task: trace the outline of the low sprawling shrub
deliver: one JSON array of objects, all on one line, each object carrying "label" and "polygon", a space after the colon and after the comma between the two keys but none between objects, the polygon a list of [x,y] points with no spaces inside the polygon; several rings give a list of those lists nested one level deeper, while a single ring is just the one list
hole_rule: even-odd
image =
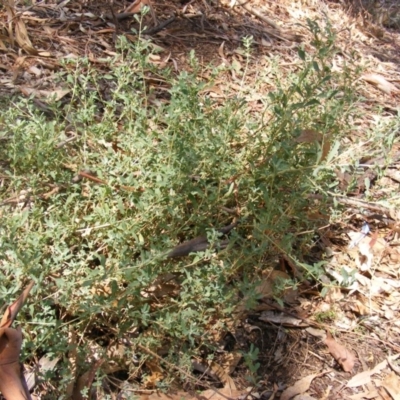
[{"label": "low sprawling shrub", "polygon": [[[126,347],[126,360],[138,353],[138,344],[157,351],[182,369],[190,363],[190,354],[205,354],[214,344],[218,333],[231,318],[241,296],[255,300],[254,287],[258,274],[282,253],[294,258],[306,253],[319,218],[324,218],[324,202],[309,199],[309,193],[321,193],[334,185],[332,162],[338,150],[340,136],[348,132],[348,118],[351,113],[353,76],[344,65],[341,72],[332,72],[332,60],[335,56],[334,37],[329,31],[322,32],[316,24],[310,23],[314,38],[313,51],[308,53],[299,47],[299,66],[293,73],[282,75],[278,60],[270,60],[276,88],[261,99],[262,111],[250,111],[243,99],[229,96],[224,103],[211,99],[205,89],[211,83],[201,78],[200,67],[192,55],[190,71],[178,73],[158,69],[148,62],[152,46],[142,39],[134,47],[121,39],[119,56],[109,60],[106,74],[86,59],[65,62],[59,83],[70,92],[62,99],[51,103],[51,110],[39,111],[31,100],[12,99],[1,117],[1,185],[0,263],[2,302],[7,302],[27,279],[37,282],[32,297],[25,309],[25,357],[44,354],[60,358],[56,376],[60,393],[71,378],[67,356],[73,332],[84,366],[89,356],[102,351],[123,338],[131,344]],[[168,251],[182,241],[204,234],[218,247],[219,235],[215,229],[230,224],[234,219],[240,223],[231,233],[228,247],[218,252],[211,250],[177,259],[167,257]],[[208,76],[218,76],[226,71],[210,67]]]}]

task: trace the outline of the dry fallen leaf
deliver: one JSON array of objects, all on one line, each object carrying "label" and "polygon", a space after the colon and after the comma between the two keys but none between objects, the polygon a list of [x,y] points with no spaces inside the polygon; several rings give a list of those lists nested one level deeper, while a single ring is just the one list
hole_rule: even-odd
[{"label": "dry fallen leaf", "polygon": [[236,387],[234,381],[229,375],[227,371],[221,366],[215,362],[211,361],[205,362],[200,362],[193,360],[192,365],[194,369],[210,376],[215,379],[219,379],[223,383],[225,388],[236,391]]},{"label": "dry fallen leaf", "polygon": [[177,400],[188,399],[186,400],[192,399],[192,396],[185,392],[180,391],[173,393],[167,394],[160,392],[154,392],[150,394],[146,394],[138,396],[136,397],[140,400]]},{"label": "dry fallen leaf", "polygon": [[[268,299],[272,298],[276,294],[275,289],[278,284],[283,281],[291,279],[290,277],[286,272],[278,270],[274,270],[266,272],[262,276],[260,282],[256,284],[255,291],[258,295],[259,293],[261,299]],[[298,290],[290,287],[284,289],[280,295],[280,298],[286,303],[291,303],[295,302],[298,296]],[[235,312],[239,315],[243,315],[247,310],[248,295],[237,305]],[[297,318],[290,317],[294,322],[289,325],[295,325],[299,326],[294,320]]]},{"label": "dry fallen leaf", "polygon": [[238,352],[226,353],[221,355],[221,366],[223,367],[227,374],[231,374],[235,369],[242,358],[242,353]]},{"label": "dry fallen leaf", "polygon": [[135,0],[123,11],[126,13],[136,13],[140,12],[141,9],[143,4],[141,0]]},{"label": "dry fallen leaf", "polygon": [[322,134],[313,129],[303,129],[300,133],[300,135],[294,140],[298,143],[307,143],[320,142],[324,139],[323,138]]},{"label": "dry fallen leaf", "polygon": [[85,388],[89,393],[91,387],[97,371],[103,362],[103,360],[98,360],[93,362],[89,370],[80,375],[75,384],[72,397],[73,400],[85,400],[89,398],[85,397],[82,393]]},{"label": "dry fallen leaf", "polygon": [[[28,53],[36,55],[38,54],[37,50],[33,47],[32,43],[29,38],[28,32],[20,14],[16,12],[15,4],[14,0],[6,0],[4,5],[7,11],[9,23],[9,27],[8,31],[10,40],[14,46],[14,38],[22,49]],[[16,33],[13,36],[13,30]]]},{"label": "dry fallen leaf", "polygon": [[399,353],[398,355],[392,356],[378,364],[372,369],[370,370],[364,371],[352,377],[348,382],[346,386],[350,388],[358,387],[359,386],[368,384],[371,380],[371,376],[378,373],[387,367],[388,363],[388,360],[393,360],[397,359],[400,355]]},{"label": "dry fallen leaf", "polygon": [[35,283],[31,282],[19,297],[11,306],[7,307],[5,314],[4,314],[0,323],[0,328],[9,328],[16,317],[19,311],[22,307],[25,301],[28,296],[30,291],[34,284]]},{"label": "dry fallen leaf", "polygon": [[103,360],[91,360],[89,369],[78,375],[80,359],[78,352],[78,345],[76,332],[72,329],[71,329],[68,336],[69,346],[68,358],[69,366],[72,378],[68,384],[65,391],[66,393],[66,398],[76,400],[83,400],[87,398],[82,395],[83,388],[84,389],[90,390],[97,371],[103,362]]},{"label": "dry fallen leaf", "polygon": [[[367,315],[371,314],[372,309],[371,305],[367,302],[363,302],[357,299],[352,299],[348,301],[343,305],[343,310],[347,311],[351,311],[357,315]],[[377,307],[374,309],[378,309]],[[371,302],[372,304],[372,299]]]},{"label": "dry fallen leaf", "polygon": [[20,89],[22,93],[26,96],[30,96],[32,95],[37,98],[50,99],[48,100],[53,99],[57,101],[61,99],[71,91],[69,89],[65,89],[59,88],[54,90],[48,91],[50,90],[39,90],[32,88],[21,86]]},{"label": "dry fallen leaf", "polygon": [[218,50],[218,53],[219,55],[223,61],[223,62],[228,63],[227,59],[226,58],[224,53],[224,49],[225,41],[222,41],[222,42]]},{"label": "dry fallen leaf", "polygon": [[[371,376],[379,371],[381,368],[378,368],[375,372],[375,370],[378,366],[371,370],[364,371],[352,377],[348,382],[346,386],[352,388],[367,384],[371,382]],[[383,365],[383,363],[379,364],[380,367],[382,365],[382,370],[387,364],[386,360]]]},{"label": "dry fallen leaf", "polygon": [[387,360],[390,367],[395,373],[400,376],[400,367],[394,361],[396,360],[391,358],[393,357],[388,357]]},{"label": "dry fallen leaf", "polygon": [[[378,399],[381,400],[393,400],[393,399],[386,391],[384,387],[380,387],[378,390]],[[396,400],[398,400],[397,398]]]},{"label": "dry fallen leaf", "polygon": [[4,315],[0,323],[0,391],[4,397],[10,400],[30,400],[31,398],[22,370],[19,360],[22,342],[22,333],[20,327],[16,329],[10,328],[19,311],[22,307],[34,283],[32,281],[19,297],[12,305],[8,306]]},{"label": "dry fallen leaf", "polygon": [[19,358],[22,342],[22,333],[20,328],[15,329],[9,328],[0,328],[0,391],[6,399],[21,400],[31,399],[26,383],[21,370],[21,366],[19,362]]},{"label": "dry fallen leaf", "polygon": [[322,150],[320,158],[319,162],[320,161],[324,161],[327,156],[329,153],[331,147],[330,140],[326,137],[325,137],[319,132],[313,129],[303,129],[300,134],[295,140],[298,143],[310,143],[317,142],[322,145]]},{"label": "dry fallen leaf", "polygon": [[306,392],[309,388],[312,381],[319,374],[312,374],[303,378],[298,381],[292,386],[291,386],[284,390],[280,398],[280,400],[289,400],[293,398],[295,396],[302,393]]},{"label": "dry fallen leaf", "polygon": [[28,53],[30,54],[37,55],[38,51],[33,47],[32,43],[29,38],[28,32],[26,28],[25,24],[22,19],[21,20],[19,16],[16,16],[15,31],[15,36],[18,43],[20,47]]},{"label": "dry fallen leaf", "polygon": [[323,330],[317,329],[312,327],[308,327],[307,329],[306,327],[306,330],[310,335],[320,338],[323,342],[326,338],[326,332]]},{"label": "dry fallen leaf", "polygon": [[140,400],[196,400],[200,399],[205,400],[225,400],[229,399],[236,400],[240,396],[244,394],[243,392],[233,391],[228,388],[217,389],[210,389],[200,393],[197,397],[181,391],[167,394],[160,392],[156,392],[149,394],[141,395],[137,397]]},{"label": "dry fallen leaf", "polygon": [[400,381],[399,377],[394,373],[396,372],[391,372],[380,384],[380,386],[384,387],[393,399],[394,400],[400,400]]},{"label": "dry fallen leaf", "polygon": [[393,93],[398,93],[399,91],[396,86],[386,80],[383,76],[373,73],[369,74],[365,74],[362,78],[363,79],[369,83],[373,84],[375,86],[380,90],[385,93],[390,95],[393,91]]},{"label": "dry fallen leaf", "polygon": [[359,400],[370,399],[374,399],[376,398],[381,400],[379,394],[377,390],[373,389],[374,390],[362,392],[352,395],[349,396],[349,399],[352,400]]},{"label": "dry fallen leaf", "polygon": [[[276,286],[285,281],[289,281],[291,278],[286,272],[278,270],[274,270],[263,274],[262,279],[259,285],[255,288],[256,292],[263,296],[261,298],[272,298],[276,293]],[[286,303],[293,303],[297,300],[298,296],[298,290],[292,287],[287,287],[280,294],[280,298]]]},{"label": "dry fallen leaf", "polygon": [[387,168],[389,169],[385,171],[385,176],[386,176],[397,182],[400,182],[400,171],[396,169],[391,169]]},{"label": "dry fallen leaf", "polygon": [[324,296],[325,301],[329,303],[330,304],[336,304],[341,300],[344,298],[344,294],[342,292],[342,288],[338,287],[332,287],[330,288],[329,288],[327,293],[325,297]]},{"label": "dry fallen leaf", "polygon": [[259,318],[259,320],[267,322],[271,322],[275,324],[292,327],[308,327],[309,323],[306,322],[301,319],[282,313],[280,313],[273,311],[264,311]]},{"label": "dry fallen leaf", "polygon": [[330,353],[335,359],[342,367],[345,372],[349,372],[353,369],[355,361],[355,357],[353,353],[342,345],[336,342],[328,330],[327,332],[327,336],[324,342],[328,347]]},{"label": "dry fallen leaf", "polygon": [[161,274],[154,280],[150,286],[141,292],[141,295],[146,298],[153,297],[151,298],[160,299],[166,297],[175,297],[179,294],[180,286],[178,282],[177,275],[168,273],[169,274]]},{"label": "dry fallen leaf", "polygon": [[25,378],[29,390],[33,389],[37,383],[39,375],[43,376],[46,372],[54,370],[56,365],[60,359],[59,357],[55,358],[50,358],[46,355],[44,355],[35,366],[35,368],[29,372],[25,372]]},{"label": "dry fallen leaf", "polygon": [[146,379],[144,383],[146,388],[154,388],[156,387],[158,382],[162,380],[164,376],[162,370],[162,369],[156,360],[147,360],[146,363],[146,367],[151,371],[150,375],[146,377]]},{"label": "dry fallen leaf", "polygon": [[218,378],[224,385],[225,388],[229,388],[233,391],[236,391],[236,387],[234,382],[233,380],[224,369],[224,368],[215,362],[211,361],[208,362],[209,366],[211,370]]},{"label": "dry fallen leaf", "polygon": [[[237,399],[244,393],[236,390],[231,390],[230,388],[226,387],[217,390],[211,389],[205,391],[200,394],[202,399],[211,400],[225,400],[228,398],[227,397],[231,399]],[[190,397],[186,398],[189,399],[193,399]]]}]

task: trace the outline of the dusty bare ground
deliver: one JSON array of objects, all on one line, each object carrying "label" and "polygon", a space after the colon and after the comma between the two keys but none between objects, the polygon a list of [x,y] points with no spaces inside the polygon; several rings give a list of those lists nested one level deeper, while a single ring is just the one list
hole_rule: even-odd
[{"label": "dusty bare ground", "polygon": [[[345,290],[333,287],[323,299],[318,287],[300,289],[293,302],[288,301],[284,310],[267,298],[222,339],[224,347],[233,354],[250,348],[252,343],[259,348],[260,380],[256,386],[246,380],[248,372],[243,362],[235,365],[229,373],[242,397],[269,399],[277,398],[286,399],[305,393],[296,399],[400,399],[399,367],[395,356],[400,354],[400,294],[398,236],[398,201],[389,202],[387,208],[374,206],[376,200],[389,197],[398,190],[397,156],[393,156],[394,162],[383,176],[369,175],[368,165],[363,170],[350,202],[342,201],[345,212],[340,221],[324,228],[315,243],[316,253],[329,253],[327,270],[332,278],[340,279],[340,268],[356,266],[359,272],[352,285]],[[258,97],[273,88],[273,81],[249,90],[261,69],[265,67],[265,56],[279,55],[287,72],[296,67],[297,45],[304,44],[306,49],[311,38],[304,26],[307,18],[323,21],[326,14],[338,34],[338,46],[342,48],[341,57],[364,68],[372,77],[365,77],[359,93],[365,97],[364,113],[357,122],[359,128],[346,143],[362,164],[380,164],[380,148],[367,140],[362,133],[374,125],[377,107],[383,107],[382,118],[390,118],[398,112],[400,72],[400,34],[398,17],[399,7],[395,3],[383,2],[379,8],[371,2],[321,1],[316,0],[280,1],[259,0],[223,2],[154,0],[144,23],[148,30],[143,33],[163,50],[153,63],[170,66],[177,72],[188,67],[188,52],[194,50],[202,63],[231,64],[244,69],[245,59],[238,50],[244,37],[253,36],[253,50],[245,81],[236,79],[234,71],[229,74],[210,91],[214,98],[221,99],[239,93],[245,97],[250,112],[260,106]],[[116,35],[125,35],[133,42],[138,39],[131,31],[140,27],[132,15],[124,15],[127,10],[137,12],[139,2],[117,1],[84,2],[72,0],[59,3],[44,1],[28,6],[6,2],[0,9],[0,71],[0,94],[26,94],[57,91],[54,79],[62,58],[86,56],[99,68],[105,68],[101,62],[102,56],[113,54]],[[350,241],[361,232],[363,221],[369,221],[371,233],[354,247],[349,249]],[[195,375],[212,387],[223,387],[217,378],[197,371]],[[12,35],[6,30],[9,19],[20,22]],[[212,397],[216,399],[239,397],[235,393],[225,391]],[[363,198],[367,175],[372,186],[368,192],[368,199]],[[320,336],[327,330],[334,332],[336,341]],[[143,398],[157,398],[147,392],[135,392]],[[186,392],[171,397],[192,397]],[[121,391],[118,398],[133,398],[126,394]],[[352,367],[345,373],[347,361]],[[314,374],[307,382],[300,380]],[[369,212],[361,215],[361,207]]]}]

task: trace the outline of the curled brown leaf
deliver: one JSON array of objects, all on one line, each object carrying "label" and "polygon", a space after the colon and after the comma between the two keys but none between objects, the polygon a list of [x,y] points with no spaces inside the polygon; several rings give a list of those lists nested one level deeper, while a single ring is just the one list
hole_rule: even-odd
[{"label": "curled brown leaf", "polygon": [[335,359],[342,367],[345,372],[349,372],[353,369],[355,362],[355,355],[348,349],[342,345],[337,342],[332,336],[328,330],[327,336],[324,342],[328,347],[330,353]]}]

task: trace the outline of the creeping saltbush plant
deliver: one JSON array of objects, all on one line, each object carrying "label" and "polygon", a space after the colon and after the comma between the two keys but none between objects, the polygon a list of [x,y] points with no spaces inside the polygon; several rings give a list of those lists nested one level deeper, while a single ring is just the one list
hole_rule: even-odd
[{"label": "creeping saltbush plant", "polygon": [[[306,216],[312,205],[307,194],[317,191],[321,194],[332,185],[332,161],[337,151],[340,135],[347,132],[352,103],[351,85],[354,76],[347,70],[339,74],[332,72],[331,63],[335,54],[334,35],[310,21],[309,27],[314,37],[314,51],[308,55],[299,47],[300,69],[283,77],[276,63],[276,90],[265,94],[263,112],[249,113],[244,100],[233,97],[222,104],[206,96],[206,82],[200,78],[200,66],[192,55],[191,72],[157,71],[147,60],[152,48],[149,42],[141,40],[134,46],[120,38],[119,55],[109,61],[109,71],[103,75],[86,59],[67,61],[60,77],[70,91],[64,99],[53,102],[51,116],[39,112],[30,100],[12,99],[1,116],[1,199],[5,204],[1,211],[0,238],[0,276],[3,302],[9,302],[20,285],[30,278],[36,282],[36,288],[24,312],[24,357],[45,354],[61,358],[54,376],[61,394],[70,379],[68,361],[63,362],[69,350],[71,333],[75,333],[82,360],[93,352],[94,341],[102,350],[122,339],[130,341],[125,358],[132,357],[138,344],[154,350],[168,348],[163,354],[172,363],[186,367],[191,359],[181,354],[200,354],[214,345],[212,331],[219,331],[232,316],[240,296],[252,297],[257,272],[270,265],[266,261],[280,254],[300,257],[308,247],[316,222]],[[229,248],[217,253],[210,250],[179,259],[167,259],[167,252],[181,241],[205,234],[217,244],[220,236],[214,229],[230,223],[234,216],[241,222],[231,234]],[[319,132],[315,140],[299,140],[305,130]],[[224,71],[211,70],[214,77]],[[318,203],[319,211],[323,211],[324,203]],[[78,174],[82,171],[92,179]]]}]

